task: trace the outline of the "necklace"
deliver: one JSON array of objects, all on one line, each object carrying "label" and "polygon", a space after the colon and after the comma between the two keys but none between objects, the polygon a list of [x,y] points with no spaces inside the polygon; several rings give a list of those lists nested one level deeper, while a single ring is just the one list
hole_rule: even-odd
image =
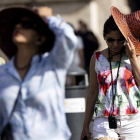
[{"label": "necklace", "polygon": [[[109,60],[111,74],[111,80],[112,90],[113,98],[112,99],[113,111],[114,113],[114,102],[116,94],[117,81],[119,76],[119,70],[121,62],[121,59],[123,51],[121,51],[120,57],[119,64],[117,72],[117,76],[115,82],[115,94],[113,94],[113,85],[114,87],[113,83],[113,79],[112,68],[111,63],[111,58],[108,59],[110,60],[110,62]],[[110,51],[108,48],[108,52],[109,58],[110,56]]]},{"label": "necklace", "polygon": [[[112,55],[110,54],[112,53],[107,54],[110,56],[108,56],[108,60],[111,61],[113,57],[114,56],[120,54],[122,52],[117,52],[119,53],[116,53]],[[108,50],[109,52],[111,51],[109,50]]]},{"label": "necklace", "polygon": [[18,69],[16,70],[23,70],[30,67],[30,62],[24,66],[23,67],[19,67],[17,64],[17,58],[15,58],[15,63],[14,63],[16,68]]},{"label": "necklace", "polygon": [[111,61],[113,57],[114,56],[120,54],[121,54],[121,55],[125,52],[124,47],[120,50],[122,51],[117,52],[119,53],[111,54],[111,53],[109,49],[108,47],[108,60]]}]

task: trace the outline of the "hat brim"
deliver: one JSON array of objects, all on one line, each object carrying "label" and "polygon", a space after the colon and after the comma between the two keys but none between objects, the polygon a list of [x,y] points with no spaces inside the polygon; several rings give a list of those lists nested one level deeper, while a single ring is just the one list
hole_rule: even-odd
[{"label": "hat brim", "polygon": [[25,16],[30,15],[34,17],[34,19],[35,19],[43,24],[48,27],[48,24],[46,20],[42,17],[40,17],[36,11],[31,9],[32,8],[22,7],[10,7],[5,9],[1,11],[0,12],[0,47],[6,55],[10,58],[14,55],[15,55],[17,50],[16,49],[12,42],[12,35],[11,24],[15,18],[16,18],[21,15],[25,15],[23,14],[27,15]]},{"label": "hat brim", "polygon": [[116,7],[112,6],[111,8],[111,12],[116,24],[117,24],[117,25],[121,32],[124,36],[126,39],[127,40],[128,40],[128,36],[129,37],[135,47],[136,55],[140,55],[140,44],[139,40],[135,37],[134,36],[131,31],[127,21],[126,18],[126,16],[119,11]]}]

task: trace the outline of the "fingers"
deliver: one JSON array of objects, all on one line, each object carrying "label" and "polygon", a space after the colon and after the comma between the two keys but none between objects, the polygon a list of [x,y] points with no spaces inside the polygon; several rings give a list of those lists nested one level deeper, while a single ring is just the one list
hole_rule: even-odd
[{"label": "fingers", "polygon": [[48,7],[39,7],[37,8],[39,15],[43,17],[44,15],[44,17],[48,17],[54,15],[52,13],[52,9]]},{"label": "fingers", "polygon": [[83,136],[82,136],[80,140],[91,140],[91,133],[89,133],[87,134]]},{"label": "fingers", "polygon": [[88,140],[91,140],[91,134],[90,132],[87,136]]},{"label": "fingers", "polygon": [[135,47],[129,37],[127,39],[126,50],[125,48],[126,53],[129,58],[129,59],[135,57],[136,56]]},{"label": "fingers", "polygon": [[91,140],[91,137],[92,133],[89,133],[89,136],[90,134],[89,140]]},{"label": "fingers", "polygon": [[132,42],[129,37],[127,39],[128,43],[127,41],[127,46],[132,49],[134,49],[135,48]]}]

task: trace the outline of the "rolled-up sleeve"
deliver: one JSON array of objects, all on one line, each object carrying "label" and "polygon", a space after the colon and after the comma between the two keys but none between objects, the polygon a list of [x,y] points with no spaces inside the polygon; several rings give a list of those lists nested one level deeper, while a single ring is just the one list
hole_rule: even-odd
[{"label": "rolled-up sleeve", "polygon": [[77,37],[75,36],[73,28],[68,24],[64,21],[63,20],[62,18],[58,17],[51,17],[47,18],[48,23],[50,28],[54,33],[56,37],[53,50],[50,52],[50,56],[53,60],[57,67],[62,68],[63,68],[67,69],[70,65],[73,59],[74,51],[77,44]]}]

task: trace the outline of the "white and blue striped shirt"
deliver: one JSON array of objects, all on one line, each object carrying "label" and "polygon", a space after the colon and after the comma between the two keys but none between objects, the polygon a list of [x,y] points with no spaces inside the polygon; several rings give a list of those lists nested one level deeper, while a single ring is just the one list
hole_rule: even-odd
[{"label": "white and blue striped shirt", "polygon": [[43,54],[41,61],[39,55],[35,55],[32,59],[30,68],[23,81],[21,79],[19,75],[14,66],[14,56],[10,61],[10,62],[4,65],[0,66],[0,133],[6,124],[18,94],[20,88],[21,90],[21,97],[19,98],[17,106],[10,121],[12,126],[13,134],[15,140],[67,140],[70,138],[71,134],[66,122],[64,107],[64,103],[65,93],[64,91],[65,87],[65,77],[67,73],[67,69],[68,69],[72,61],[75,45],[76,47],[77,39],[75,35],[72,28],[67,24],[63,21],[59,28],[59,25],[62,20],[61,18],[53,17],[49,17],[47,20],[49,24],[50,29],[52,29],[56,36],[56,38],[53,50],[49,53]]}]

